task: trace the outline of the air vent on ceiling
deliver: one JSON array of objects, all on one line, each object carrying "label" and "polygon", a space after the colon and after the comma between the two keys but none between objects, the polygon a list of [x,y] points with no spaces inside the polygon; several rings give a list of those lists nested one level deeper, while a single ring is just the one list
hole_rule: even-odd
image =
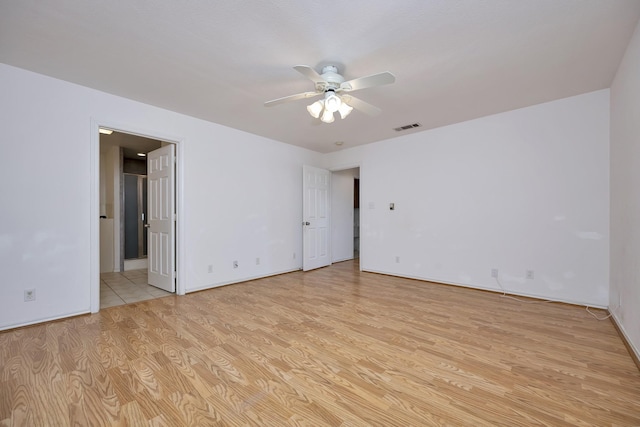
[{"label": "air vent on ceiling", "polygon": [[412,124],[406,125],[399,127],[393,129],[398,132],[407,130],[419,127],[421,127],[422,126],[418,123],[414,123]]}]

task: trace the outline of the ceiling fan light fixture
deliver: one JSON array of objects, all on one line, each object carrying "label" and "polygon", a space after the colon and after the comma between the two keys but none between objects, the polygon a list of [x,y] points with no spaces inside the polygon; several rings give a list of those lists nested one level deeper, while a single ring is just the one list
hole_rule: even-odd
[{"label": "ceiling fan light fixture", "polygon": [[319,118],[322,111],[324,107],[324,100],[320,100],[315,102],[308,106],[307,105],[307,109],[310,115],[315,118]]},{"label": "ceiling fan light fixture", "polygon": [[341,106],[342,102],[341,98],[332,91],[328,91],[326,96],[325,99],[325,109],[333,113],[339,110],[340,106]]},{"label": "ceiling fan light fixture", "polygon": [[340,112],[341,119],[343,119],[345,118],[352,112],[353,108],[343,101],[340,106],[338,110],[339,114]]},{"label": "ceiling fan light fixture", "polygon": [[370,116],[375,116],[381,113],[380,109],[348,94],[350,92],[393,83],[395,82],[395,76],[388,71],[353,79],[347,81],[338,71],[338,67],[334,65],[327,65],[322,67],[321,74],[308,65],[295,65],[295,70],[314,83],[314,91],[309,91],[271,100],[264,103],[265,107],[277,105],[282,103],[324,95],[324,98],[307,106],[307,110],[312,117],[318,118],[325,123],[331,123],[335,120],[334,113],[338,111],[342,119],[346,118],[354,108],[359,110]]},{"label": "ceiling fan light fixture", "polygon": [[325,123],[332,123],[334,120],[334,116],[332,111],[329,111],[326,107],[321,118],[321,121]]}]

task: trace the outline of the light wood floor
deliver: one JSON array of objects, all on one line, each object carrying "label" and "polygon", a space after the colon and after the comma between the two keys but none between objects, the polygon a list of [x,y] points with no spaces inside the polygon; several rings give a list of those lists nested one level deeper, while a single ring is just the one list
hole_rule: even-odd
[{"label": "light wood floor", "polygon": [[546,425],[640,425],[640,374],[610,322],[594,320],[583,308],[560,304],[523,304],[492,293],[360,272],[352,261],[311,272],[287,274],[178,297],[173,296],[105,309],[99,313],[0,333],[0,425],[40,426],[139,425],[168,426],[195,425],[425,426],[430,425],[513,426]]}]

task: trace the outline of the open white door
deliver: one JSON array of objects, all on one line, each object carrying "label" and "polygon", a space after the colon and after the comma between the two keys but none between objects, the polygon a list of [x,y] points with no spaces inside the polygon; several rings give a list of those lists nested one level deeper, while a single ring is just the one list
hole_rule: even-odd
[{"label": "open white door", "polygon": [[303,270],[306,271],[326,266],[331,265],[330,206],[331,171],[303,165]]},{"label": "open white door", "polygon": [[175,204],[174,200],[175,190],[175,147],[172,143],[147,154],[148,180],[148,217],[146,226],[148,230],[148,283],[169,292],[175,292]]}]

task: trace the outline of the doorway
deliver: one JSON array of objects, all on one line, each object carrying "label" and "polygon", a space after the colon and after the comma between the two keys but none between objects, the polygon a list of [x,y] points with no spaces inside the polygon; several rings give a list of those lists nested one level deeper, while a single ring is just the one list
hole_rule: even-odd
[{"label": "doorway", "polygon": [[[172,146],[175,153],[175,166],[176,174],[172,180],[174,184],[181,178],[181,145],[179,140],[148,136],[135,131],[123,130],[122,126],[99,126],[96,122],[92,122],[95,134],[92,138],[92,212],[92,233],[91,270],[92,274],[91,291],[91,312],[97,312],[101,308],[168,295],[163,291],[147,286],[148,247],[146,227],[147,220],[146,197],[147,185],[146,154],[163,146]],[[178,276],[177,261],[179,257],[177,237],[172,245],[172,275],[176,293],[184,294]],[[182,205],[179,192],[173,191],[171,204],[176,215]],[[175,232],[182,229],[181,221],[172,215]],[[105,300],[106,305],[100,301]]]},{"label": "doorway", "polygon": [[360,167],[351,167],[353,168],[332,171],[331,183],[332,225],[332,262],[339,262],[353,259],[359,257],[360,249],[360,216],[359,211],[360,177]]},{"label": "doorway", "polygon": [[100,245],[101,254],[100,273],[121,272],[147,268],[147,250],[145,226],[146,220],[147,188],[147,153],[159,148],[164,144],[160,140],[133,135],[125,132],[106,130],[100,136],[100,214],[101,222]]},{"label": "doorway", "polygon": [[354,213],[353,217],[354,231],[354,259],[358,259],[360,255],[360,194],[360,190],[359,168],[358,169],[358,178],[354,178]]},{"label": "doorway", "polygon": [[135,269],[126,265],[127,261],[136,261],[141,260],[146,262],[136,267],[143,268],[147,267],[147,249],[148,245],[145,224],[147,213],[147,178],[146,169],[144,174],[123,173],[124,183],[123,187],[124,215],[123,219],[124,243],[124,253],[125,271]]},{"label": "doorway", "polygon": [[[360,235],[360,165],[326,170],[305,165],[303,169],[303,242],[303,261],[302,266],[304,271],[327,266],[333,263],[360,258],[361,254]],[[361,263],[358,264],[362,270]]]}]

